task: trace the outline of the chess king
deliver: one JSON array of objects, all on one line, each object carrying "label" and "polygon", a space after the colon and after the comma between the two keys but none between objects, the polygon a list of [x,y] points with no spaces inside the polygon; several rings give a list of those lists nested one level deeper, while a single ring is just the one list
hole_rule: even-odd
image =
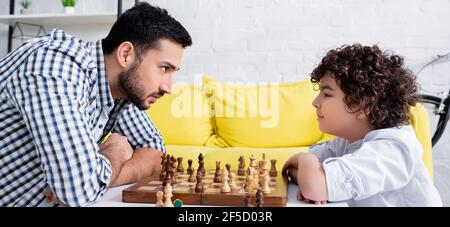
[{"label": "chess king", "polygon": [[[0,140],[1,152],[0,163],[8,163],[8,175],[0,175],[0,206],[52,206],[51,201],[45,201],[46,195],[68,206],[86,206],[98,201],[109,187],[131,183],[160,172],[160,153],[165,151],[163,140],[155,125],[145,111],[163,95],[171,92],[175,72],[180,69],[184,49],[192,44],[191,37],[184,27],[165,10],[151,5],[143,1],[122,14],[112,27],[107,37],[96,42],[86,42],[57,29],[46,36],[40,37],[25,43],[0,61],[0,110],[0,128],[8,128],[10,133],[3,133]],[[114,133],[106,138],[110,132]],[[8,179],[21,179],[15,181]]]}]

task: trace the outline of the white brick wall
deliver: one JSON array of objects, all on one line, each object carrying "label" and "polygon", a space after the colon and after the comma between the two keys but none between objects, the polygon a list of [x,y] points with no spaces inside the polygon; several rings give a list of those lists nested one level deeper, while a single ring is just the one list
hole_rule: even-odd
[{"label": "white brick wall", "polygon": [[[179,81],[193,82],[193,74],[207,74],[223,81],[250,82],[288,82],[307,79],[310,72],[329,49],[345,44],[359,42],[366,45],[379,44],[381,48],[392,50],[406,58],[407,64],[414,72],[436,55],[450,52],[450,0],[302,0],[151,0],[150,2],[166,9],[188,29],[193,37],[194,46],[187,49],[184,60],[184,67],[175,78]],[[433,66],[424,70],[418,79],[424,89],[433,93],[449,90],[450,84],[450,62]],[[80,10],[85,12],[108,11],[116,11],[116,1],[108,0],[80,0]],[[444,163],[437,163],[440,178],[436,180],[440,187],[446,204],[450,205],[450,177],[443,168],[450,165],[450,158]],[[34,12],[61,12],[59,0],[33,0]],[[448,129],[435,152],[435,160],[445,156],[450,146],[450,133]],[[88,39],[95,39],[102,34],[106,34],[109,28],[97,29],[90,37],[85,28],[75,27],[67,29]],[[0,26],[0,56],[6,55],[6,26]],[[0,0],[0,5],[5,6],[9,5],[9,0]],[[130,6],[133,0],[124,0],[125,6]],[[7,7],[1,7],[0,13],[8,13]]]},{"label": "white brick wall", "polygon": [[[367,45],[378,44],[384,49],[390,49],[406,57],[407,63],[414,71],[435,55],[450,52],[450,0],[425,0],[369,1],[348,0],[336,1],[262,0],[231,0],[226,1],[214,0],[156,0],[152,3],[165,7],[188,28],[194,39],[194,46],[187,50],[184,61],[186,68],[179,73],[180,80],[190,80],[192,73],[205,73],[226,81],[239,78],[243,80],[274,81],[280,80],[286,82],[306,79],[311,71],[328,49],[344,44],[359,42]],[[419,80],[428,90],[441,89],[450,83],[449,75],[439,75],[430,68],[424,71]],[[195,69],[186,66],[190,64],[199,65]]]}]

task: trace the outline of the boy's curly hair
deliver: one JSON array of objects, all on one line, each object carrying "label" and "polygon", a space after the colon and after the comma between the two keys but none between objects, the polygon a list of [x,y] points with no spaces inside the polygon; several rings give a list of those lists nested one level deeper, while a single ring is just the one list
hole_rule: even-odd
[{"label": "boy's curly hair", "polygon": [[363,46],[359,44],[350,45],[345,45],[334,50],[330,50],[320,63],[313,71],[311,77],[312,84],[319,84],[321,78],[330,73],[345,94],[344,103],[354,111],[364,110],[367,114],[371,124],[377,129],[399,126],[408,122],[409,107],[415,105],[418,98],[417,93],[417,87],[413,73],[404,66],[404,62],[402,57],[397,55],[382,52],[377,45],[371,46]]}]

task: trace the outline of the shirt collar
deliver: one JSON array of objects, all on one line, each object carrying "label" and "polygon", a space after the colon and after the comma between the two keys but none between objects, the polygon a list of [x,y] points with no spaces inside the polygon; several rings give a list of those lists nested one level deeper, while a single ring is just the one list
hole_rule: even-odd
[{"label": "shirt collar", "polygon": [[114,100],[112,96],[106,71],[104,58],[102,46],[102,41],[100,40],[93,44],[92,53],[93,58],[95,63],[96,63],[98,84],[98,92],[101,106],[105,106],[106,105],[110,107],[114,105]]}]

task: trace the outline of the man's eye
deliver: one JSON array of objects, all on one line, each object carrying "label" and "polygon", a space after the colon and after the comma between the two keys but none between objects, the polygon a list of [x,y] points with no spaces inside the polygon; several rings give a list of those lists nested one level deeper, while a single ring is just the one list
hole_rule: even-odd
[{"label": "man's eye", "polygon": [[331,95],[324,93],[324,96],[327,97],[331,97]]},{"label": "man's eye", "polygon": [[169,67],[163,66],[164,67],[160,67],[161,71],[164,73],[166,73],[169,69]]}]

